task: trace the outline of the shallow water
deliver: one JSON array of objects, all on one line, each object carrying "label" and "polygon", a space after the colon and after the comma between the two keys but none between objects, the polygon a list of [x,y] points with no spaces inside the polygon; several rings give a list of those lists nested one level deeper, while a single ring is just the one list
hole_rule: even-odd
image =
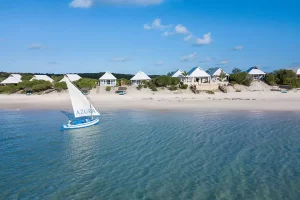
[{"label": "shallow water", "polygon": [[300,113],[286,112],[189,112],[125,111],[105,112],[101,117],[101,124],[90,128],[60,132],[61,123],[68,121],[60,111],[0,111],[0,199],[134,199],[238,199],[300,199]]}]

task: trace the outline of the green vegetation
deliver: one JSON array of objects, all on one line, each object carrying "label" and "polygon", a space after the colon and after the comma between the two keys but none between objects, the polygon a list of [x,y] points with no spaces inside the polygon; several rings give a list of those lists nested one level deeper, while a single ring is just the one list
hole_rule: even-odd
[{"label": "green vegetation", "polygon": [[208,91],[205,92],[208,94],[215,94],[215,92],[213,91],[208,90]]},{"label": "green vegetation", "polygon": [[241,90],[237,89],[236,92],[241,92]]},{"label": "green vegetation", "polygon": [[282,70],[273,71],[275,72],[266,75],[265,78],[265,82],[269,85],[288,85],[290,89],[291,88],[299,88],[300,86],[300,79],[297,79],[297,76],[295,72],[291,70],[281,69]]},{"label": "green vegetation", "polygon": [[242,70],[238,68],[234,68],[232,71],[232,74],[237,74],[242,72]]},{"label": "green vegetation", "polygon": [[111,86],[108,86],[104,89],[109,92],[109,90],[110,92],[112,88],[111,87]]},{"label": "green vegetation", "polygon": [[19,91],[18,87],[14,85],[8,85],[6,86],[0,86],[0,93],[5,94],[11,94],[16,92]]},{"label": "green vegetation", "polygon": [[221,82],[222,81],[225,79],[226,75],[226,74],[222,71],[220,75]]},{"label": "green vegetation", "polygon": [[56,83],[63,79],[64,76],[62,75],[52,75],[51,77],[54,81]]},{"label": "green vegetation", "polygon": [[175,85],[171,85],[170,88],[171,92],[172,91],[178,90],[178,87]]},{"label": "green vegetation", "polygon": [[167,76],[160,76],[154,80],[154,84],[158,87],[162,87],[173,86],[178,85],[180,83],[180,79],[178,78]]},{"label": "green vegetation", "polygon": [[137,90],[141,90],[143,86],[141,85],[139,85],[135,88],[137,88]]},{"label": "green vegetation", "polygon": [[65,82],[58,82],[54,84],[54,88],[58,91],[66,90],[67,88],[67,86]]},{"label": "green vegetation", "polygon": [[232,74],[229,79],[229,80],[231,83],[232,84],[241,84],[246,86],[250,86],[252,81],[252,77],[250,75],[249,76],[247,72],[239,72],[241,73]]},{"label": "green vegetation", "polygon": [[21,78],[22,81],[28,81],[32,79],[33,75],[31,74],[23,74]]},{"label": "green vegetation", "polygon": [[181,87],[181,89],[187,89],[188,87],[188,85],[186,84],[182,84]]},{"label": "green vegetation", "polygon": [[98,80],[89,78],[83,78],[79,79],[80,80],[74,82],[74,83],[78,88],[83,89],[81,88],[86,88],[91,89],[96,87],[96,84]]}]

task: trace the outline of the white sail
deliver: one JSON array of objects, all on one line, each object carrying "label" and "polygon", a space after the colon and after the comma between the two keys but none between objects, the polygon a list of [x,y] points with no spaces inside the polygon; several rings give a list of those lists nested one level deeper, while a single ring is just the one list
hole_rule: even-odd
[{"label": "white sail", "polygon": [[72,104],[74,114],[75,118],[83,117],[87,117],[96,116],[100,115],[100,114],[89,101],[75,85],[73,85],[68,78],[66,78],[66,82],[68,89],[68,90]]}]

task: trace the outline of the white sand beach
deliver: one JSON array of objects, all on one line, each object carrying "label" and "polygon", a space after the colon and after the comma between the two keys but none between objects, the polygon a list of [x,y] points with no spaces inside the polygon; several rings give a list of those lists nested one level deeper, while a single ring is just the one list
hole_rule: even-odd
[{"label": "white sand beach", "polygon": [[[269,88],[264,88],[253,86],[255,89],[251,91],[251,87],[247,88],[240,88],[243,92],[237,92],[233,89],[228,88],[228,93],[217,92],[214,94],[207,94],[206,92],[202,92],[199,94],[195,94],[188,90],[181,90],[173,92],[166,89],[157,92],[153,92],[148,89],[143,88],[140,92],[134,87],[129,87],[127,91],[126,95],[118,95],[113,91],[107,92],[104,87],[93,89],[88,96],[89,98],[96,107],[101,110],[130,109],[171,110],[249,110],[289,111],[300,111],[300,91],[295,90],[285,93],[270,91]],[[22,94],[0,95],[0,109],[62,109],[67,110],[71,109],[71,103],[67,92],[55,92],[50,94],[34,95],[29,96]]]}]

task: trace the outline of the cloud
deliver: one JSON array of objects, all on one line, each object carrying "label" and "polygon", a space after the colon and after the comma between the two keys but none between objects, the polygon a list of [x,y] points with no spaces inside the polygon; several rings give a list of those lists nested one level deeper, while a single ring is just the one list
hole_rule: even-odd
[{"label": "cloud", "polygon": [[27,48],[31,50],[36,50],[45,49],[46,47],[44,45],[36,43],[37,44],[32,44]]},{"label": "cloud", "polygon": [[185,37],[184,36],[184,41],[189,41],[193,36],[194,35],[189,35]]},{"label": "cloud", "polygon": [[203,38],[197,38],[196,40],[196,44],[194,45],[207,45],[211,43],[212,42],[211,33],[210,32],[206,34],[204,34]]},{"label": "cloud", "polygon": [[236,45],[238,46],[235,46],[231,49],[234,51],[240,51],[244,49],[244,46],[240,45]]},{"label": "cloud", "polygon": [[164,62],[162,61],[157,61],[155,64],[155,65],[160,66],[164,64]]},{"label": "cloud", "polygon": [[152,22],[152,24],[151,25],[147,24],[144,24],[144,29],[147,30],[155,29],[164,30],[169,28],[173,26],[171,25],[164,25],[161,23],[161,19],[157,18]]},{"label": "cloud", "polygon": [[116,5],[130,5],[145,6],[154,5],[158,5],[164,2],[164,0],[72,0],[74,1],[70,2],[69,6],[75,8],[89,8],[93,6],[93,5],[97,3],[101,4]]},{"label": "cloud", "polygon": [[229,61],[227,60],[223,60],[221,61],[216,65],[225,65],[229,63]]},{"label": "cloud", "polygon": [[199,63],[203,63],[210,62],[216,59],[217,58],[212,57],[208,57],[204,60],[199,61]]},{"label": "cloud", "polygon": [[59,63],[55,61],[51,61],[47,63],[50,65],[58,65]]},{"label": "cloud", "polygon": [[128,61],[128,58],[124,57],[116,57],[110,60],[113,62],[124,62]]},{"label": "cloud", "polygon": [[180,59],[181,62],[187,62],[193,60],[197,57],[197,53],[195,52],[191,54],[186,56],[182,56]]},{"label": "cloud", "polygon": [[188,29],[184,26],[180,24],[176,26],[175,29],[175,33],[180,34],[185,34],[189,33]]},{"label": "cloud", "polygon": [[95,0],[73,0],[69,5],[70,7],[77,8],[89,8],[93,5],[94,1]]}]

